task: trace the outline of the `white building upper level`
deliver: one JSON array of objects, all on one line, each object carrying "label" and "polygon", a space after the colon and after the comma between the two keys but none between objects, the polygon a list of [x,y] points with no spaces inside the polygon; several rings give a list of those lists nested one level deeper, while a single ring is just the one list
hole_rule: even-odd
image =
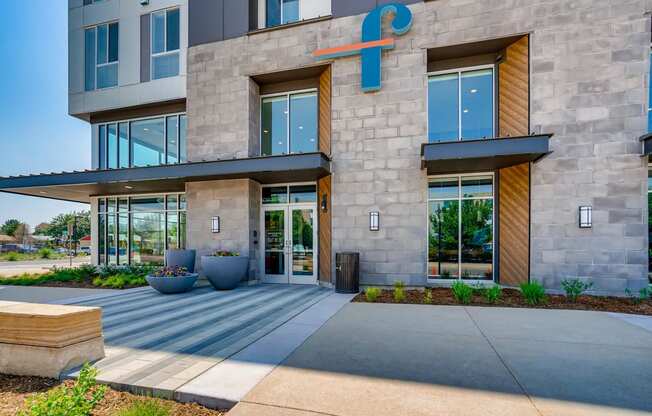
[{"label": "white building upper level", "polygon": [[69,0],[69,114],[89,120],[92,113],[186,99],[186,62],[188,39],[188,0]]}]

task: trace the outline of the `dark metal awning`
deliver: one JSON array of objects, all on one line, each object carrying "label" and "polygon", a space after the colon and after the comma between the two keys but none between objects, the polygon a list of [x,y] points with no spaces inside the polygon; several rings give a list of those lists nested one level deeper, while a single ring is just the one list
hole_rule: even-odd
[{"label": "dark metal awning", "polygon": [[652,154],[652,133],[651,133],[643,135],[639,139],[642,144],[642,156],[648,156]]},{"label": "dark metal awning", "polygon": [[231,179],[241,179],[248,178],[264,184],[289,182],[310,181],[319,179],[330,174],[330,159],[322,153],[299,154],[197,162],[178,164],[120,169],[94,170],[11,177],[0,177],[0,192],[35,196],[68,201],[89,203],[92,196],[105,195],[120,195],[162,192],[184,192],[186,182]]},{"label": "dark metal awning", "polygon": [[550,153],[549,140],[552,134],[517,137],[488,139],[461,141],[430,143],[422,145],[422,167],[426,169],[428,175],[439,174],[476,172],[481,171],[490,171],[529,162],[535,162]]}]

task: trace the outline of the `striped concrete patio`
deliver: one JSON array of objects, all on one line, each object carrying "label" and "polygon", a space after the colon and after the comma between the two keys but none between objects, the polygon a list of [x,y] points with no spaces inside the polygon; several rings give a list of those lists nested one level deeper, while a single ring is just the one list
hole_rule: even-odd
[{"label": "striped concrete patio", "polygon": [[[312,306],[332,295],[333,291],[317,286],[279,285],[257,285],[219,293],[209,286],[197,288],[191,292],[177,295],[161,295],[149,288],[126,293],[119,293],[65,303],[103,307],[103,324],[106,347],[106,357],[95,364],[100,371],[98,380],[124,390],[162,397],[175,398],[175,391],[231,356],[239,352]],[[77,373],[71,372],[66,377],[75,377]]]}]

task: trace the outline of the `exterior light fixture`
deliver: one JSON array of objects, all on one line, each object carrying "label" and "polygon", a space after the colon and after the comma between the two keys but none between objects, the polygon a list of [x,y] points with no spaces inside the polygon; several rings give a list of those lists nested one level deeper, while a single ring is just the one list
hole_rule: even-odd
[{"label": "exterior light fixture", "polygon": [[380,227],[379,222],[379,212],[375,211],[369,213],[369,227],[370,231],[379,231]]},{"label": "exterior light fixture", "polygon": [[133,187],[128,185],[126,185],[125,188],[126,189],[130,190],[134,188]]},{"label": "exterior light fixture", "polygon": [[592,226],[592,207],[590,206],[580,206],[579,209],[579,228],[591,228]]},{"label": "exterior light fixture", "polygon": [[328,208],[327,194],[323,192],[320,205],[323,212],[327,212]]},{"label": "exterior light fixture", "polygon": [[213,216],[212,219],[211,224],[212,222],[212,233],[220,233],[220,217],[218,216]]}]

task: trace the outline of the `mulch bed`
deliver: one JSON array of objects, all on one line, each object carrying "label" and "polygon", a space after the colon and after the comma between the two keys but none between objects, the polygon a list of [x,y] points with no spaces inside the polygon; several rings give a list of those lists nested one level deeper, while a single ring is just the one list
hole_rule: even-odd
[{"label": "mulch bed", "polygon": [[[33,394],[44,392],[60,384],[58,380],[37,377],[15,376],[0,374],[0,416],[14,416],[18,410],[22,408],[26,398]],[[93,416],[113,416],[120,410],[139,400],[156,400],[170,408],[170,416],[224,416],[225,412],[209,409],[194,403],[180,403],[168,400],[149,398],[145,398],[125,392],[121,392],[108,388],[104,398],[92,412]],[[63,383],[73,383],[71,380]]]},{"label": "mulch bed", "polygon": [[[630,298],[581,295],[575,303],[570,302],[564,295],[547,295],[546,303],[533,306],[526,303],[519,290],[513,289],[502,289],[502,298],[493,304],[487,302],[481,295],[475,294],[469,306],[505,307],[522,308],[557,309],[584,310],[613,312],[646,315],[652,315],[652,300],[647,300],[636,303]],[[454,298],[451,290],[447,288],[432,288],[432,305],[461,305]],[[419,290],[405,290],[406,298],[403,304],[424,304],[424,292]],[[382,290],[375,303],[395,303],[392,290]],[[367,303],[366,296],[362,293],[355,297],[353,301]]]}]

